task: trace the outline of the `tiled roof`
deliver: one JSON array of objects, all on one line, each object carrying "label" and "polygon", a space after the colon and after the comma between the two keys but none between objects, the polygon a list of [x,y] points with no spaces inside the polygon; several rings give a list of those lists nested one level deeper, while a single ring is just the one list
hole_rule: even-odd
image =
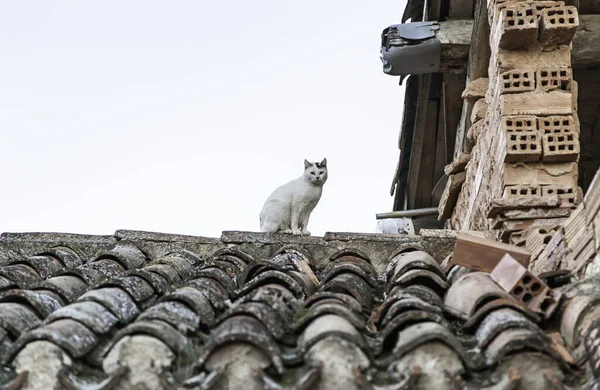
[{"label": "tiled roof", "polygon": [[0,387],[11,389],[264,389],[547,389],[580,388],[593,385],[593,369],[599,372],[600,286],[594,278],[574,283],[562,274],[544,281],[563,292],[563,302],[550,319],[544,322],[496,284],[488,274],[455,266],[446,274],[439,264],[454,247],[452,235],[427,232],[418,237],[329,233],[324,237],[297,237],[227,232],[219,239],[120,231],[113,236],[86,236],[59,234],[4,234],[0,240]]}]

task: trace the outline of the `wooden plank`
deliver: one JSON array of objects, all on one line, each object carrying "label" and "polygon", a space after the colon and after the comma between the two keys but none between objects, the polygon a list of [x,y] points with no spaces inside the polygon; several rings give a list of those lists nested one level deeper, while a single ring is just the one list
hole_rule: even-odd
[{"label": "wooden plank", "polygon": [[600,0],[588,0],[582,1],[580,0],[580,3],[578,9],[581,14],[600,14]]},{"label": "wooden plank", "polygon": [[432,207],[431,199],[434,183],[434,174],[436,154],[436,138],[438,119],[438,101],[428,100],[427,114],[423,131],[423,144],[420,154],[413,153],[410,159],[420,159],[420,165],[419,174],[417,178],[418,182],[413,182],[409,184],[413,186],[417,185],[419,190],[416,194],[417,198],[415,203],[417,208]]},{"label": "wooden plank", "polygon": [[456,136],[462,111],[462,103],[461,96],[466,84],[466,73],[452,74],[446,72],[443,76],[443,104],[446,132],[446,155],[447,157],[446,164],[453,162],[454,149],[456,141]]},{"label": "wooden plank", "polygon": [[407,192],[408,172],[410,161],[410,146],[412,142],[417,112],[417,106],[419,94],[420,82],[420,76],[410,76],[407,81],[405,90],[404,103],[402,126],[399,137],[399,141],[398,145],[400,152],[397,174],[392,185],[392,191],[395,191],[393,210],[404,210],[407,203]]},{"label": "wooden plank", "polygon": [[448,176],[444,175],[442,175],[435,185],[432,192],[432,205],[439,205],[442,199],[448,180]]},{"label": "wooden plank", "polygon": [[491,240],[473,236],[463,233],[459,233],[457,239],[451,263],[473,269],[477,271],[491,272],[502,258],[505,254],[509,254],[525,267],[529,267],[531,253],[528,249]]},{"label": "wooden plank", "polygon": [[449,128],[448,117],[450,109],[449,106],[450,102],[450,98],[448,95],[448,86],[445,81],[445,77],[443,77],[441,95],[440,116],[442,120],[441,128],[444,134],[444,151],[446,158],[445,164],[449,163],[448,159],[452,159],[450,156],[454,154],[448,151],[453,149],[454,136],[450,137],[449,134],[451,130]]},{"label": "wooden plank", "polygon": [[428,20],[433,21],[437,21],[442,19],[441,16],[441,6],[442,0],[432,0],[428,2],[429,6],[429,10],[428,14],[429,16]]},{"label": "wooden plank", "polygon": [[[443,101],[440,101],[438,108],[438,115],[437,130],[435,146],[435,160],[433,172],[433,183],[438,183],[440,179],[444,176],[444,168],[447,164],[446,145],[446,135],[447,131],[445,126],[444,107]],[[433,199],[433,188],[432,190],[432,206],[437,206],[438,203]],[[442,82],[442,93],[444,85]]]},{"label": "wooden plank", "polygon": [[565,5],[572,5],[577,7],[580,15],[585,14],[600,14],[600,0],[565,0]]},{"label": "wooden plank", "polygon": [[473,32],[473,20],[453,20],[439,23],[440,27],[436,34],[436,38],[441,42],[441,47],[440,72],[465,72],[469,56],[471,40],[471,36]]},{"label": "wooden plank", "polygon": [[580,24],[572,43],[572,68],[600,65],[600,52],[598,49],[598,43],[600,39],[600,15],[579,15]]},{"label": "wooden plank", "polygon": [[475,9],[473,31],[469,53],[469,58],[467,66],[467,72],[470,80],[475,80],[479,78],[488,76],[488,71],[489,59],[491,56],[491,50],[489,42],[490,28],[488,21],[487,0],[477,0]]},{"label": "wooden plank", "polygon": [[464,19],[471,18],[473,14],[474,0],[450,0],[449,17],[455,19]]},{"label": "wooden plank", "polygon": [[416,204],[417,198],[418,187],[421,159],[412,157],[416,155],[420,157],[423,149],[424,138],[427,114],[428,103],[432,74],[418,75],[419,85],[419,96],[418,96],[414,130],[412,140],[412,144],[410,154],[411,157],[408,169],[407,188],[407,208],[412,209],[417,208]]}]

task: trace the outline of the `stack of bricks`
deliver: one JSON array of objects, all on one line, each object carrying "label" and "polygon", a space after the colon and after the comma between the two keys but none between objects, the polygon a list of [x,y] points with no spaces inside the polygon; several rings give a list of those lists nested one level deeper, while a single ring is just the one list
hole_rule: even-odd
[{"label": "stack of bricks", "polygon": [[600,171],[598,171],[591,184],[583,200],[568,218],[558,232],[550,241],[543,253],[544,261],[539,261],[531,265],[531,269],[535,274],[562,269],[570,270],[576,277],[586,277],[600,272]]},{"label": "stack of bricks", "polygon": [[560,1],[521,1],[489,0],[490,44],[492,53],[489,66],[489,85],[486,95],[474,105],[470,135],[474,144],[464,183],[448,227],[461,230],[493,230],[499,240],[516,245],[525,246],[533,252],[532,265],[549,262],[548,253],[565,253],[565,247],[560,239],[565,233],[561,226],[582,200],[581,190],[577,187],[577,165],[580,151],[577,109],[577,86],[572,77],[570,44],[579,23],[577,9]]}]

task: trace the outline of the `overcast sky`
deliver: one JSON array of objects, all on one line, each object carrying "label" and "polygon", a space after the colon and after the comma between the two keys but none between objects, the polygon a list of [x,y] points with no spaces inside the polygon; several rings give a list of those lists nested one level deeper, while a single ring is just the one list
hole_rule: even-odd
[{"label": "overcast sky", "polygon": [[4,0],[0,1],[0,129],[1,199],[0,232],[47,231],[111,235],[118,228],[219,237],[222,230],[259,230],[258,216],[265,200],[276,187],[303,174],[303,160],[316,161],[328,158],[329,180],[307,228],[316,236],[329,231],[375,232],[375,214],[393,209],[389,189],[399,156],[397,145],[404,93],[396,78],[382,74],[379,50],[381,29],[399,22],[406,0],[325,0],[291,1],[273,0],[191,1],[108,0],[98,1]]}]

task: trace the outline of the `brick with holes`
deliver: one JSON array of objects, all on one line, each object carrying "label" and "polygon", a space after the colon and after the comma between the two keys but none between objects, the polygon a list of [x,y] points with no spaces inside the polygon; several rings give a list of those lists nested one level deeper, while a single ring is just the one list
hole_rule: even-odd
[{"label": "brick with holes", "polygon": [[571,69],[567,68],[562,69],[541,69],[537,70],[536,75],[536,83],[537,89],[543,90],[545,91],[556,90],[571,91],[572,73]]},{"label": "brick with holes", "polygon": [[542,135],[542,147],[543,149],[542,162],[566,162],[577,161],[580,153],[580,146],[578,134],[567,130],[559,130],[561,131],[550,133],[546,133]]},{"label": "brick with holes", "polygon": [[500,75],[500,94],[511,93],[515,93],[531,91],[535,90],[535,72],[531,70],[510,70],[512,71],[505,72]]},{"label": "brick with holes", "polygon": [[565,260],[566,254],[566,241],[564,231],[561,229],[554,235],[546,247],[547,257],[550,263],[549,268],[543,271],[549,271],[558,269]]},{"label": "brick with holes", "polygon": [[556,115],[538,118],[538,128],[542,136],[543,156],[541,161],[548,162],[560,162],[577,161],[580,152],[579,135],[579,123],[574,115],[565,115],[561,116]]},{"label": "brick with holes", "polygon": [[530,46],[537,41],[538,33],[538,20],[534,10],[529,4],[518,4],[512,3],[503,8],[498,10],[499,19],[492,37],[492,42],[503,49],[517,49]]},{"label": "brick with holes", "polygon": [[516,162],[520,161],[527,162],[532,162],[539,161],[542,155],[541,140],[538,132],[506,133],[505,131],[504,136],[506,140],[506,149],[504,157],[504,162]]},{"label": "brick with holes", "polygon": [[535,1],[530,5],[533,7],[535,12],[538,17],[540,17],[544,9],[551,8],[560,7],[565,5],[564,1],[541,1],[537,0],[539,1]]},{"label": "brick with holes", "polygon": [[[497,21],[501,16],[502,10],[508,7],[533,7],[533,5],[525,1],[505,0],[488,0],[488,20],[490,25],[494,25],[495,21]],[[537,12],[537,7],[534,7],[534,12]]]},{"label": "brick with holes", "polygon": [[574,115],[555,115],[551,116],[539,117],[537,119],[537,127],[543,134],[554,133],[554,132],[558,133],[568,131],[568,132],[579,133],[579,124]]},{"label": "brick with holes", "polygon": [[530,161],[536,161],[540,160],[542,152],[541,145],[541,138],[537,129],[535,116],[508,116],[502,118],[502,131],[504,147],[505,151],[504,158],[498,157],[505,162]]},{"label": "brick with holes", "polygon": [[550,318],[558,306],[563,294],[558,290],[554,290],[547,288],[543,293],[536,296],[529,305],[529,308],[535,312],[541,315],[546,319]]},{"label": "brick with holes", "polygon": [[525,246],[527,237],[528,235],[528,230],[524,230],[520,231],[513,232],[509,235],[508,242],[509,244],[517,246]]},{"label": "brick with holes", "polygon": [[585,203],[581,202],[578,206],[571,214],[566,220],[564,224],[564,233],[566,242],[568,246],[572,246],[579,236],[584,233],[584,230],[586,226],[586,214]]},{"label": "brick with holes", "polygon": [[503,197],[506,198],[529,197],[534,197],[542,195],[541,189],[539,185],[513,185],[509,186],[505,186],[504,191]]},{"label": "brick with holes", "polygon": [[542,254],[531,264],[530,269],[536,276],[542,273],[557,270],[560,266],[560,264],[564,261],[566,249],[564,235],[560,227],[555,233],[547,244]]},{"label": "brick with holes", "polygon": [[542,9],[540,20],[540,31],[539,38],[540,42],[543,46],[562,45],[570,45],[579,25],[578,9],[574,6],[560,6],[558,7],[548,8]]},{"label": "brick with holes", "polygon": [[550,196],[557,195],[560,201],[559,207],[565,207],[574,208],[578,206],[579,202],[578,196],[577,189],[569,186],[555,185],[541,185],[541,192],[542,196]]},{"label": "brick with holes", "polygon": [[597,214],[594,218],[593,224],[592,224],[594,232],[594,235],[595,249],[597,252],[600,248],[600,214]]},{"label": "brick with holes", "polygon": [[552,228],[537,228],[531,229],[530,233],[527,237],[526,242],[526,246],[531,252],[534,259],[538,258],[545,249],[547,245],[560,228],[560,226],[556,226]]},{"label": "brick with holes", "polygon": [[583,229],[583,233],[573,242],[567,244],[568,252],[565,261],[565,268],[571,270],[575,275],[591,261],[595,255],[595,248],[593,227],[590,226]]},{"label": "brick with holes", "polygon": [[584,198],[585,206],[586,210],[585,215],[587,224],[590,225],[593,223],[595,217],[600,211],[600,170],[598,170],[594,176],[589,186]]},{"label": "brick with holes", "polygon": [[549,290],[548,286],[531,273],[520,263],[507,253],[490,273],[492,279],[519,301],[528,307],[533,302],[535,297],[544,294]]}]

